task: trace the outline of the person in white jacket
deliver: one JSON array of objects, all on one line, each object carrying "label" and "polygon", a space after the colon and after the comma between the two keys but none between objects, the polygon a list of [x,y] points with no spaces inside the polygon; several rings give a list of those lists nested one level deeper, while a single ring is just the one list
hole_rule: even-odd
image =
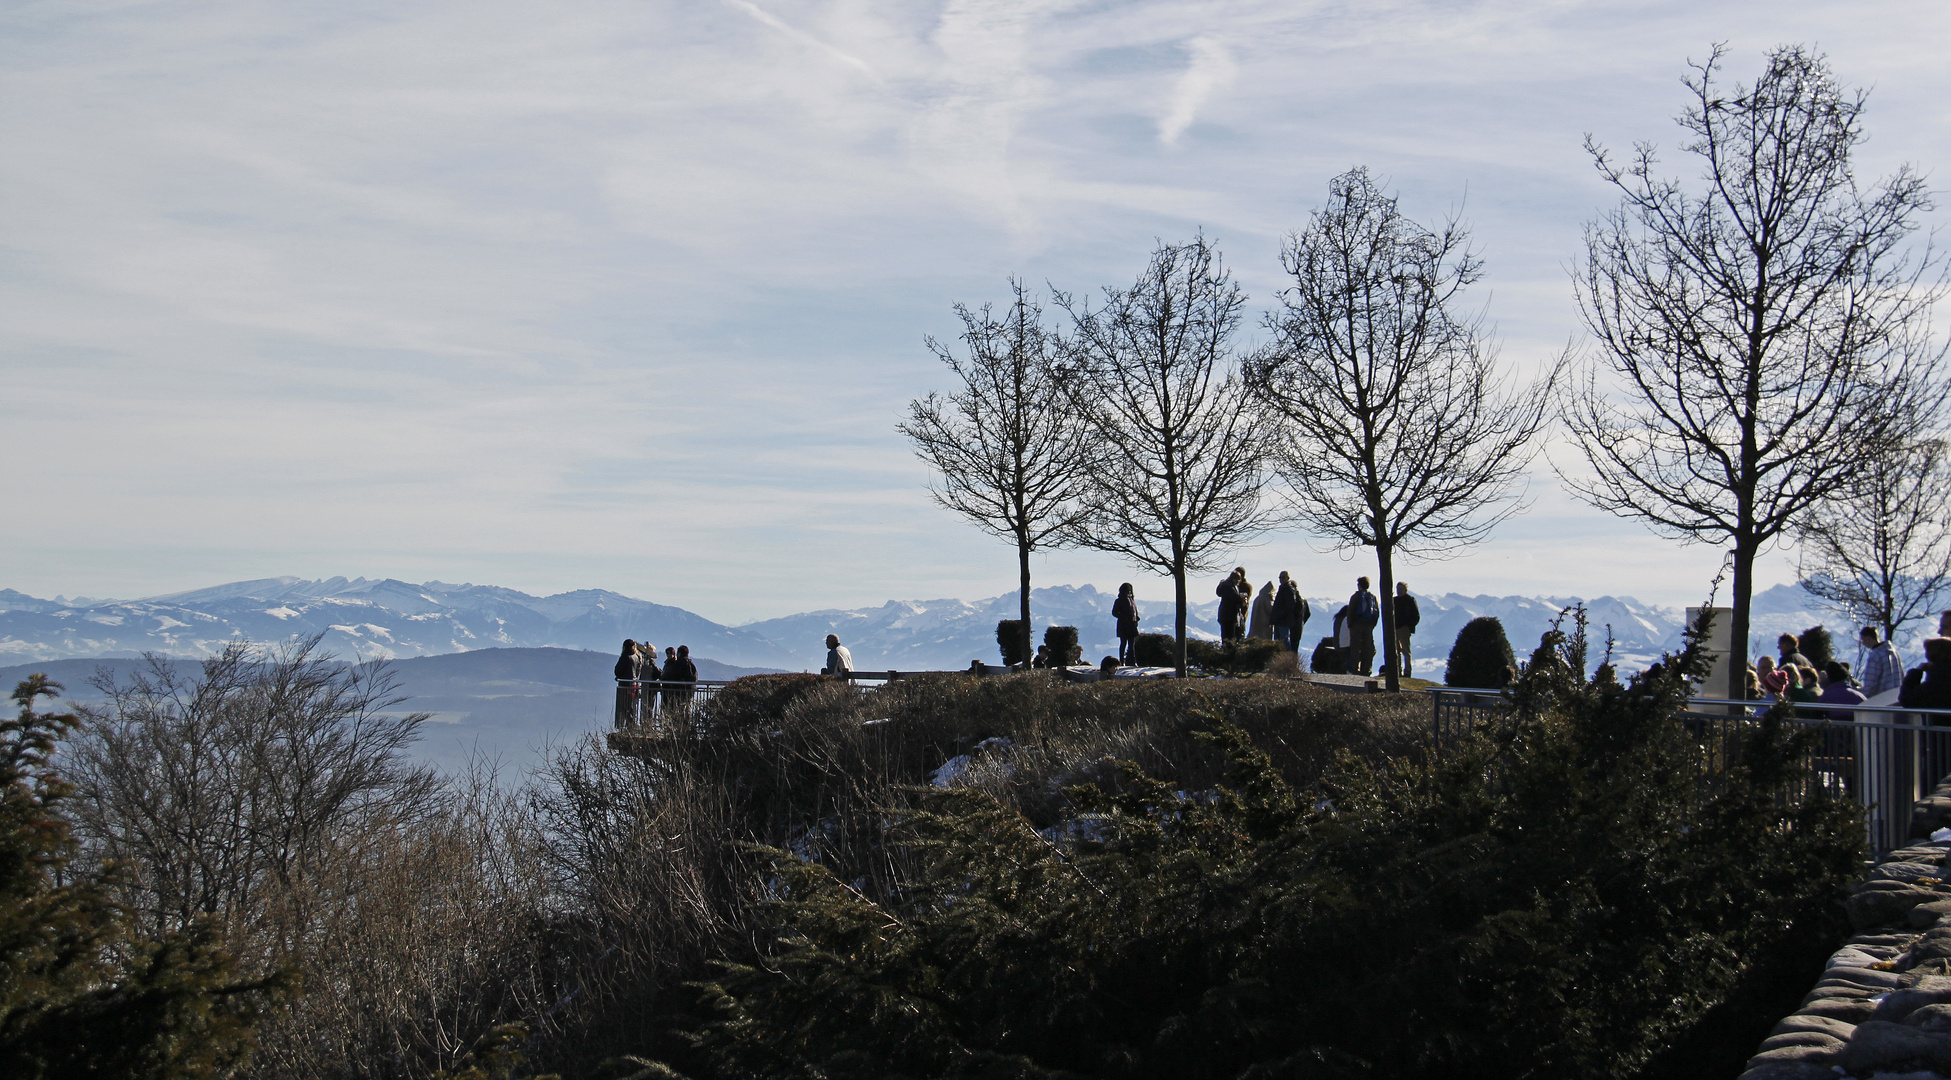
[{"label": "person in white jacket", "polygon": [[841,643],[837,635],[829,634],[825,640],[828,650],[825,667],[821,674],[849,677],[854,669],[850,653]]}]

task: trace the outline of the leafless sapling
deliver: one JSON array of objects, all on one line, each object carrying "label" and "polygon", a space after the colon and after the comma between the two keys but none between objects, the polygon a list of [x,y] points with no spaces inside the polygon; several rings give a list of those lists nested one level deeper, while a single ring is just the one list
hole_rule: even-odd
[{"label": "leafless sapling", "polygon": [[1022,655],[1030,656],[1031,554],[1038,549],[1064,543],[1080,511],[1080,498],[1096,457],[1093,443],[1060,387],[1053,333],[1045,324],[1042,306],[1021,281],[1011,280],[1012,300],[1000,317],[988,304],[976,311],[957,303],[967,357],[930,336],[926,345],[962,381],[962,388],[945,398],[934,393],[910,403],[910,418],[897,427],[941,479],[929,492],[938,504],[969,519],[985,532],[1012,541],[1018,553]]},{"label": "leafless sapling", "polygon": [[1188,573],[1216,568],[1221,554],[1263,530],[1268,522],[1261,498],[1264,422],[1244,388],[1234,341],[1245,299],[1213,246],[1202,235],[1185,244],[1161,244],[1131,289],[1105,288],[1100,308],[1063,297],[1075,325],[1067,350],[1073,376],[1065,385],[1104,456],[1092,473],[1087,515],[1071,530],[1079,544],[1123,556],[1137,566],[1172,576],[1175,585],[1177,666],[1184,674]]},{"label": "leafless sapling", "polygon": [[1880,626],[1886,640],[1894,641],[1903,627],[1934,612],[1951,583],[1951,474],[1951,452],[1943,439],[1924,439],[1899,446],[1885,459],[1866,468],[1843,498],[1822,501],[1796,524],[1801,559],[1797,574],[1806,590],[1831,602],[1860,624]]},{"label": "leafless sapling", "polygon": [[1445,558],[1484,538],[1496,524],[1519,508],[1524,474],[1544,422],[1555,366],[1536,387],[1510,393],[1496,370],[1495,349],[1478,319],[1455,310],[1462,291],[1481,277],[1481,263],[1469,249],[1467,231],[1453,220],[1434,232],[1406,218],[1361,167],[1331,180],[1329,203],[1284,246],[1283,266],[1291,281],[1266,321],[1273,340],[1247,362],[1247,382],[1279,426],[1270,456],[1306,525],[1343,547],[1373,547],[1378,558],[1384,652],[1389,689],[1399,688],[1393,593],[1395,557]]}]

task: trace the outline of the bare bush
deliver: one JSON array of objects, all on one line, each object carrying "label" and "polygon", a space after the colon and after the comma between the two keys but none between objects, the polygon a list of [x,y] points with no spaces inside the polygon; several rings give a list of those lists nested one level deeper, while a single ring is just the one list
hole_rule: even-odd
[{"label": "bare bush", "polygon": [[490,1026],[528,1011],[544,992],[532,976],[530,925],[544,898],[525,810],[483,770],[447,783],[403,755],[427,714],[393,712],[401,700],[383,666],[347,666],[318,654],[315,639],[261,652],[241,643],[202,663],[193,677],[159,657],[127,682],[102,681],[109,704],[89,712],[66,761],[77,788],[78,833],[93,859],[119,866],[120,899],[153,932],[168,932],[207,916],[221,924],[246,966],[266,971],[288,965],[299,973],[302,995],[260,1025],[256,1057],[240,1075],[338,1077],[421,1075],[454,1064]]}]

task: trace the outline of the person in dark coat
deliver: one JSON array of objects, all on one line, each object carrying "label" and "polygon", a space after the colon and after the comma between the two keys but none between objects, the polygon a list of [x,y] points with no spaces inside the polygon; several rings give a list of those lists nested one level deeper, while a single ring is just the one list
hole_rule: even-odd
[{"label": "person in dark coat", "polygon": [[[1926,661],[1907,673],[1899,691],[1898,703],[1903,708],[1951,710],[1951,637],[1932,637],[1925,640],[1923,644]],[[1934,726],[1951,726],[1951,713],[1926,714],[1925,723]]]},{"label": "person in dark coat", "polygon": [[[665,664],[663,681],[669,683],[695,684],[698,677],[696,665],[689,657],[688,644],[676,647],[675,656]],[[688,686],[665,690],[666,709],[674,707],[680,714],[687,710],[695,692]]]},{"label": "person in dark coat", "polygon": [[1252,588],[1243,567],[1238,567],[1214,590],[1219,598],[1218,618],[1223,644],[1237,641],[1244,637],[1245,619],[1252,594]]},{"label": "person in dark coat", "polygon": [[1135,650],[1135,641],[1139,631],[1140,614],[1136,606],[1133,586],[1129,583],[1123,583],[1112,608],[1119,644],[1118,664],[1132,664]]},{"label": "person in dark coat", "polygon": [[1397,596],[1394,600],[1394,628],[1399,664],[1398,672],[1401,677],[1409,677],[1413,675],[1411,640],[1420,621],[1420,614],[1417,602],[1409,592],[1406,583],[1397,582]]},{"label": "person in dark coat", "polygon": [[1305,625],[1310,616],[1308,604],[1286,570],[1279,573],[1279,585],[1274,598],[1271,613],[1271,622],[1274,629],[1274,639],[1288,649],[1298,653]]},{"label": "person in dark coat", "polygon": [[1348,603],[1348,625],[1353,653],[1350,665],[1354,673],[1366,676],[1372,674],[1375,651],[1374,630],[1380,619],[1380,603],[1370,590],[1370,579],[1363,576],[1358,578],[1358,587]]},{"label": "person in dark coat", "polygon": [[621,653],[614,667],[614,676],[617,682],[615,724],[620,727],[636,723],[639,692],[638,682],[641,674],[641,657],[634,639],[625,639],[622,644]]},{"label": "person in dark coat", "polygon": [[[640,686],[656,683],[662,679],[662,672],[658,664],[657,648],[652,643],[640,642],[638,648],[640,659]],[[640,706],[643,718],[647,723],[661,712],[658,708],[658,695],[653,687],[645,686],[640,696]]]}]

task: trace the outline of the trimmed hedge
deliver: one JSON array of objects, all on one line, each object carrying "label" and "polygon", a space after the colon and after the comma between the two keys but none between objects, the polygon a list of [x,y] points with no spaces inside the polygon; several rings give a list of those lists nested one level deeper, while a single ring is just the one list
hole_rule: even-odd
[{"label": "trimmed hedge", "polygon": [[1459,633],[1450,655],[1445,677],[1445,685],[1454,687],[1493,688],[1506,685],[1506,668],[1515,666],[1515,656],[1500,620],[1494,617],[1478,617],[1470,621]]}]

